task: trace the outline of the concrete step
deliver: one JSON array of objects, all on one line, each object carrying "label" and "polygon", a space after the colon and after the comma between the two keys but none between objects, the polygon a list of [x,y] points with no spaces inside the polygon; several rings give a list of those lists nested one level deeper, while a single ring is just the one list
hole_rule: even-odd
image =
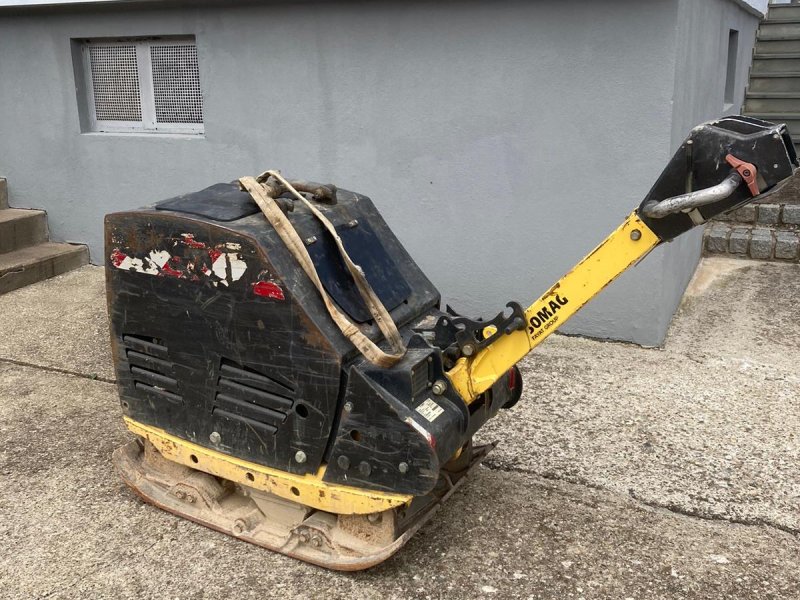
[{"label": "concrete step", "polygon": [[0,209],[8,208],[8,203],[7,180],[4,178],[0,178]]},{"label": "concrete step", "polygon": [[800,53],[777,53],[773,54],[754,54],[750,73],[753,75],[763,73],[795,73],[800,72]]},{"label": "concrete step", "polygon": [[800,17],[796,14],[791,16],[781,17],[774,17],[764,20],[762,24],[767,23],[774,25],[781,24],[793,24],[800,23]]},{"label": "concrete step", "polygon": [[757,39],[754,49],[755,53],[763,55],[785,53],[791,53],[800,51],[800,38],[796,39],[768,40]]},{"label": "concrete step", "polygon": [[800,113],[800,93],[788,92],[776,92],[778,93],[748,91],[743,108],[743,114],[749,115],[756,114],[785,114]]},{"label": "concrete step", "polygon": [[[750,116],[774,123],[781,124],[785,124],[794,141],[797,142],[800,138],[800,114],[792,113],[760,113],[762,112],[752,113],[748,112],[746,116]],[[795,108],[800,109],[800,104]]]},{"label": "concrete step", "polygon": [[790,92],[800,94],[800,72],[789,73],[751,74],[748,89],[751,92],[768,92],[772,93],[781,92]]},{"label": "concrete step", "polygon": [[790,20],[800,19],[800,5],[784,4],[786,5],[770,5],[767,14],[767,21],[770,22],[778,21],[786,19],[792,19]]},{"label": "concrete step", "polygon": [[775,22],[768,20],[761,23],[757,35],[757,39],[762,40],[779,40],[800,38],[800,20],[791,19],[780,22]]},{"label": "concrete step", "polygon": [[84,265],[88,264],[89,255],[87,246],[62,243],[47,242],[0,255],[0,295],[22,287],[66,272]]},{"label": "concrete step", "polygon": [[7,208],[0,210],[0,254],[2,254],[41,243],[48,240],[47,220],[45,211],[37,210]]}]

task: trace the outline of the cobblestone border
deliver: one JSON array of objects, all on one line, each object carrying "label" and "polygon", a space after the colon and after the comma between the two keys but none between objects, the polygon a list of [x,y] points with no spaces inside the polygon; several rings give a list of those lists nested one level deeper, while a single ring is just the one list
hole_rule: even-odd
[{"label": "cobblestone border", "polygon": [[751,225],[718,222],[710,225],[704,235],[704,246],[706,254],[726,254],[748,258],[764,260],[773,260],[800,262],[800,233],[793,229],[782,229],[774,230],[761,224]]},{"label": "cobblestone border", "polygon": [[764,225],[800,225],[800,204],[766,204],[753,204],[747,205],[730,214],[724,215],[717,218],[717,222],[727,222],[750,223]]}]

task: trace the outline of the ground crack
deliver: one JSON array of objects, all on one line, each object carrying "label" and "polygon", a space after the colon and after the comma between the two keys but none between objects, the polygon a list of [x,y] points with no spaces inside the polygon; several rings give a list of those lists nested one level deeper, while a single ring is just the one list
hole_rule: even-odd
[{"label": "ground crack", "polygon": [[732,517],[705,515],[676,505],[672,503],[661,503],[639,497],[633,490],[629,490],[629,497],[646,506],[667,511],[676,514],[688,517],[709,521],[725,522],[745,526],[764,527],[778,530],[796,537],[800,537],[800,528],[796,528],[766,520],[759,518],[754,518]]},{"label": "ground crack", "polygon": [[[686,517],[708,521],[724,522],[744,526],[763,527],[777,530],[795,537],[800,537],[800,529],[760,518],[731,517],[707,515],[670,503],[662,503],[640,497],[633,489],[629,489],[627,496],[643,506],[668,512]],[[534,476],[548,481],[561,482],[619,495],[626,495],[618,490],[594,483],[578,476],[562,476],[546,472],[542,473],[523,468],[484,462],[485,467],[493,471],[517,473]]]},{"label": "ground crack", "polygon": [[115,384],[117,380],[99,376],[95,374],[88,374],[60,368],[21,361],[8,358],[0,357],[0,363],[4,363],[46,371],[74,376],[101,382]]}]

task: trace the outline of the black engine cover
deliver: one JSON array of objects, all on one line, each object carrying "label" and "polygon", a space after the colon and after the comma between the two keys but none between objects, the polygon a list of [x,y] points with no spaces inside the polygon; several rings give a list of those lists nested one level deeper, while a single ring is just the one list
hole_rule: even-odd
[{"label": "black engine cover", "polygon": [[[378,369],[366,362],[331,320],[318,293],[249,196],[231,182],[133,211],[106,216],[106,273],[113,350],[123,413],[136,421],[163,429],[180,438],[249,461],[294,473],[314,473],[327,462],[326,480],[380,490],[420,494],[434,486],[439,468],[506,399],[498,397],[491,412],[485,405],[476,419],[456,396],[430,397],[431,382],[442,377],[441,353],[418,333],[437,321],[439,294],[394,236],[368,197],[339,189],[335,205],[318,204],[337,229],[351,254],[389,310],[410,348],[407,358],[390,370]],[[288,217],[304,240],[329,294],[373,340],[381,340],[328,235],[307,209],[298,203]]]}]

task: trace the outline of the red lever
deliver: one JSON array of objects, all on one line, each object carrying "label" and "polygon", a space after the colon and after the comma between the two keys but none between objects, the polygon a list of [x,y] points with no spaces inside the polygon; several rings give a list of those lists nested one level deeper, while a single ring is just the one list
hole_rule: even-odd
[{"label": "red lever", "polygon": [[757,169],[753,164],[743,161],[730,154],[727,154],[726,159],[727,163],[731,165],[739,174],[747,185],[751,193],[754,197],[760,194],[759,186],[756,180],[757,176]]}]

